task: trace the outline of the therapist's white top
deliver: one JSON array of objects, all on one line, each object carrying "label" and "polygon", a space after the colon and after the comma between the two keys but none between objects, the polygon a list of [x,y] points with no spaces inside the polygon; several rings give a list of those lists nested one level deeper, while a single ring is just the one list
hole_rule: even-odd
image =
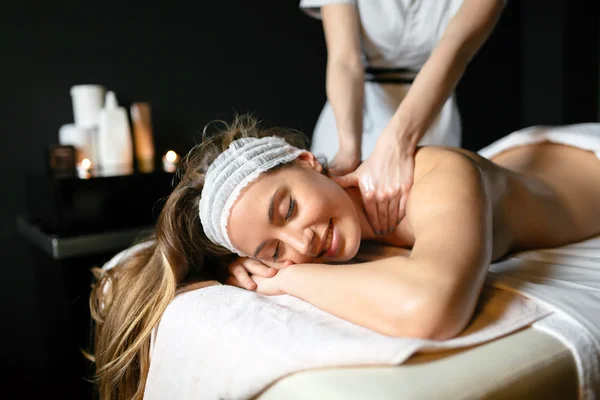
[{"label": "therapist's white top", "polygon": [[[463,0],[300,0],[300,8],[312,17],[320,18],[320,7],[331,3],[347,3],[356,6],[360,19],[361,37],[364,65],[379,68],[406,68],[414,71],[412,78],[424,64],[443,33],[450,19],[455,15]],[[371,154],[379,136],[386,126],[410,87],[410,84],[365,82],[363,119],[362,154],[363,160]],[[420,145],[430,144],[460,146],[461,142],[461,126],[459,113],[453,94],[446,102],[441,111],[421,140]],[[311,151],[318,155],[325,155],[330,162],[339,149],[338,135],[332,107],[327,101],[320,115],[313,133]]]}]

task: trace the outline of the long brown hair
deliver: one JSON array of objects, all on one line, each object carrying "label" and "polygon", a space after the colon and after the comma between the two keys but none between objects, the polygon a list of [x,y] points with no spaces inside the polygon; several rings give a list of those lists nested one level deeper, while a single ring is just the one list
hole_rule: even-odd
[{"label": "long brown hair", "polygon": [[298,131],[282,128],[261,129],[256,119],[248,115],[236,117],[230,125],[221,121],[222,129],[212,134],[205,128],[202,142],[191,149],[183,159],[177,173],[178,183],[164,204],[157,220],[155,233],[146,240],[147,246],[122,260],[118,265],[109,270],[92,269],[96,278],[90,297],[90,308],[94,326],[93,355],[87,355],[95,364],[96,372],[95,379],[100,399],[142,399],[150,363],[149,357],[151,332],[158,324],[165,310],[176,294],[177,289],[197,280],[215,279],[223,281],[227,269],[220,267],[229,261],[221,262],[229,251],[211,243],[205,236],[198,213],[198,207],[207,169],[217,156],[229,147],[231,142],[242,137],[261,137],[271,135],[283,137],[295,147],[307,148],[307,137]]}]

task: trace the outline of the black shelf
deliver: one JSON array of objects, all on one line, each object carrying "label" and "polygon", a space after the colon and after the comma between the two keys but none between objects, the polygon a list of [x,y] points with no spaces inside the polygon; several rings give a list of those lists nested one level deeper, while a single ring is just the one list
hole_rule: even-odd
[{"label": "black shelf", "polygon": [[56,260],[94,255],[105,253],[112,251],[119,251],[130,246],[138,239],[149,234],[154,230],[154,226],[143,226],[98,233],[82,234],[74,236],[63,236],[53,235],[45,232],[38,226],[32,223],[22,216],[17,217],[17,224],[19,232],[32,243],[51,257]]}]

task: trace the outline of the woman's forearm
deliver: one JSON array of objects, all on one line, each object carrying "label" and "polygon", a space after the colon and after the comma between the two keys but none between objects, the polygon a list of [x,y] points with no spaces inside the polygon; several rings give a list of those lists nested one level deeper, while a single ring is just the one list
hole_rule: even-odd
[{"label": "woman's forearm", "polygon": [[[405,257],[392,257],[382,260],[358,264],[346,265],[306,264],[289,266],[279,272],[284,292],[302,299],[327,312],[354,323],[384,334],[392,336],[425,337],[429,336],[431,320],[435,314],[428,293],[432,292],[432,279],[426,286],[413,260]],[[426,307],[432,307],[430,314],[421,312]]]},{"label": "woman's forearm", "polygon": [[503,0],[466,0],[449,23],[437,45],[428,59],[419,72],[407,94],[394,115],[387,131],[400,145],[407,152],[412,153],[439,113],[444,104],[455,89],[469,62],[479,50],[493,29],[501,13],[503,6]]},{"label": "woman's forearm", "polygon": [[362,114],[364,90],[364,73],[363,68],[359,60],[350,61],[334,60],[328,61],[326,76],[326,86],[327,96],[333,111],[336,123],[338,136],[341,149],[360,154],[362,135]]}]

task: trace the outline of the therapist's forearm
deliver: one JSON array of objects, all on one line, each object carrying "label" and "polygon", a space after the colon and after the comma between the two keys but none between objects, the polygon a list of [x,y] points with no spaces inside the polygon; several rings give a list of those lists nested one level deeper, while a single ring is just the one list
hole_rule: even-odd
[{"label": "therapist's forearm", "polygon": [[358,155],[360,154],[362,135],[362,114],[364,90],[364,73],[362,65],[358,60],[353,61],[331,60],[327,64],[326,86],[327,96],[334,114],[340,146],[340,150],[345,150],[349,152],[353,152]]},{"label": "therapist's forearm", "polygon": [[420,71],[410,89],[394,115],[386,132],[394,140],[400,143],[400,148],[409,153],[413,153],[419,142],[441,110],[444,104],[455,89],[468,64],[487,39],[500,16],[504,3],[500,0],[465,0],[458,12],[449,23],[436,47]]},{"label": "therapist's forearm", "polygon": [[400,148],[411,154],[415,151],[416,147],[440,111],[447,99],[455,88],[466,68],[467,60],[456,47],[455,43],[440,43],[420,71],[411,87],[392,118],[387,131],[400,144]]}]

